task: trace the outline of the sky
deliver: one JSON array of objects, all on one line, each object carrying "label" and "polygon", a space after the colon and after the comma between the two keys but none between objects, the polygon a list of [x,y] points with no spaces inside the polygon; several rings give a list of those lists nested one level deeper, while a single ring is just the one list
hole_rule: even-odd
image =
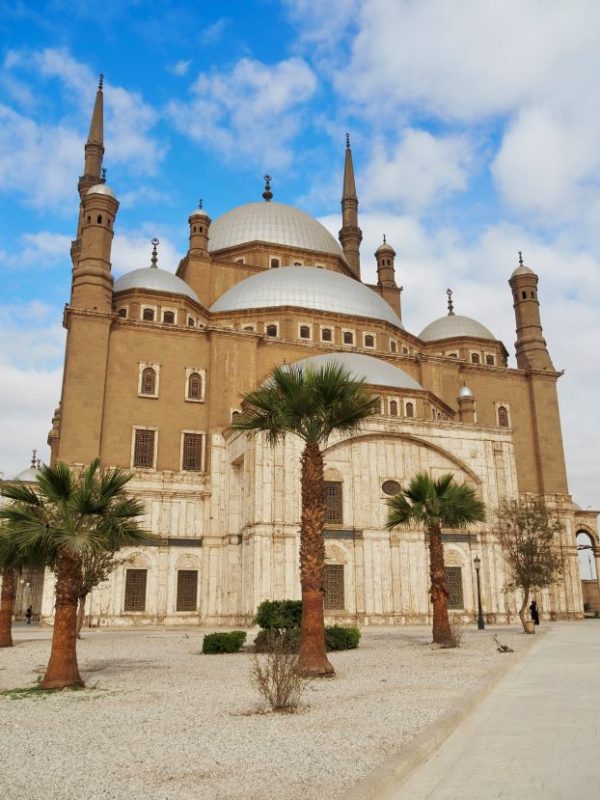
[{"label": "sky", "polygon": [[375,280],[374,252],[384,233],[396,249],[397,280],[403,287],[403,321],[415,335],[446,310],[446,288],[453,288],[456,312],[478,319],[506,344],[514,367],[515,324],[508,279],[522,249],[525,262],[538,273],[543,329],[556,369],[565,371],[559,389],[570,489],[582,507],[600,508],[599,465],[600,215],[600,4],[595,0],[418,0],[230,0],[225,3],[125,0],[84,3],[67,0],[0,0],[0,430],[0,468],[8,478],[27,466],[32,448],[47,460],[46,437],[59,396],[64,345],[62,310],[70,289],[69,244],[75,233],[78,204],[76,188],[99,72],[105,74],[105,134],[107,181],[120,199],[113,249],[114,275],[149,264],[152,237],[160,238],[160,266],[174,271],[187,246],[187,217],[200,198],[213,219],[235,206],[260,199],[265,172],[271,174],[274,199],[305,209],[338,235],[345,132],[351,134],[360,206],[363,280]]}]

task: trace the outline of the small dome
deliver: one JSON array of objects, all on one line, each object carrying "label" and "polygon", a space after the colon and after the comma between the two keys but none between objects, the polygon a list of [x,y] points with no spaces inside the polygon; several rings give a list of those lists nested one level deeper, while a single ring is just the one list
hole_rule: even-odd
[{"label": "small dome", "polygon": [[511,274],[511,279],[520,275],[536,275],[536,273],[529,267],[521,263]]},{"label": "small dome", "polygon": [[466,337],[495,340],[494,335],[485,326],[473,319],[465,316],[450,314],[432,322],[423,329],[419,336],[420,339],[426,342],[440,341],[445,339]]},{"label": "small dome", "polygon": [[144,289],[186,296],[194,301],[199,302],[197,295],[188,284],[172,273],[165,270],[153,267],[148,267],[131,271],[123,275],[115,281],[113,290],[115,293],[131,289]]},{"label": "small dome", "polygon": [[474,394],[472,390],[467,386],[463,386],[460,390],[458,394],[458,400],[465,399],[469,399],[474,398]]},{"label": "small dome", "polygon": [[375,256],[378,256],[379,254],[388,253],[395,256],[396,252],[392,246],[385,240],[375,251]]},{"label": "small dome", "polygon": [[312,267],[286,267],[278,269],[271,269],[245,279],[224,293],[211,307],[211,312],[221,312],[287,306],[362,317],[386,321],[398,328],[403,328],[402,322],[389,305],[374,291],[358,281],[334,271]]},{"label": "small dome", "polygon": [[26,483],[35,483],[38,475],[40,474],[40,468],[32,465],[22,471],[13,478],[14,481],[18,481]]},{"label": "small dome", "polygon": [[196,218],[205,218],[210,219],[209,215],[205,208],[196,207],[189,215],[189,219]]},{"label": "small dome", "polygon": [[93,186],[86,192],[86,196],[97,194],[104,195],[108,196],[116,200],[116,196],[112,189],[106,184],[100,183]]},{"label": "small dome", "polygon": [[319,368],[331,363],[335,363],[345,367],[355,380],[365,380],[368,384],[395,388],[423,390],[423,388],[416,380],[403,370],[377,358],[357,353],[335,352],[333,353],[316,355],[296,362],[291,366],[302,367],[309,366],[315,368]]},{"label": "small dome", "polygon": [[255,241],[262,241],[337,256],[345,260],[344,254],[338,242],[324,226],[308,214],[291,206],[274,202],[254,202],[235,208],[220,217],[211,224],[209,251],[214,252]]}]

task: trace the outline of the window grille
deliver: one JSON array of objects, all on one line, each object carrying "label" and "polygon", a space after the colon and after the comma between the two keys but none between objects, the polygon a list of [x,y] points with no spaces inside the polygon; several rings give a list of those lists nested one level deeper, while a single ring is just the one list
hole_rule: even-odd
[{"label": "window grille", "polygon": [[354,338],[353,333],[349,331],[345,331],[343,334],[343,340],[344,344],[351,345],[355,344],[354,343]]},{"label": "window grille", "polygon": [[163,315],[163,322],[166,324],[174,324],[175,322],[175,316],[174,312],[170,311],[165,311]]},{"label": "window grille", "polygon": [[202,471],[202,455],[203,435],[195,433],[184,433],[183,444],[182,470],[187,471]]},{"label": "window grille", "polygon": [[305,339],[310,339],[310,330],[309,326],[304,325],[300,327],[300,338]]},{"label": "window grille", "polygon": [[509,427],[509,421],[507,408],[504,406],[499,406],[497,411],[498,421],[498,425],[501,427]]},{"label": "window grille", "polygon": [[324,495],[326,510],[326,523],[341,524],[343,521],[342,496],[342,482],[325,481],[324,486]]},{"label": "window grille", "polygon": [[266,335],[270,337],[277,337],[277,325],[273,324],[271,324],[266,326]]},{"label": "window grille", "polygon": [[152,367],[143,368],[141,380],[141,394],[148,395],[155,395],[156,391],[156,372]]},{"label": "window grille", "polygon": [[154,452],[155,436],[156,432],[154,430],[138,429],[135,432],[134,459],[134,467],[151,468],[154,466]]},{"label": "window grille", "polygon": [[197,605],[198,571],[194,570],[179,570],[177,574],[177,611],[196,611]]},{"label": "window grille", "polygon": [[325,591],[324,598],[324,608],[327,610],[343,610],[345,606],[344,587],[344,565],[333,565],[327,564],[324,570],[324,587]]},{"label": "window grille", "polygon": [[327,328],[323,328],[321,332],[321,337],[322,341],[327,342],[331,342],[333,338],[333,333],[332,329]]},{"label": "window grille", "polygon": [[128,569],[126,572],[126,579],[124,611],[144,611],[146,603],[147,570],[143,569]]},{"label": "window grille", "polygon": [[407,402],[405,408],[405,414],[407,418],[413,418],[414,416],[414,404],[411,402]]},{"label": "window grille", "polygon": [[197,400],[202,400],[202,377],[200,373],[196,372],[192,372],[189,376],[188,381],[188,399]]},{"label": "window grille", "polygon": [[371,348],[375,346],[375,341],[374,336],[370,335],[366,335],[364,340],[365,344],[365,347],[369,347]]},{"label": "window grille", "polygon": [[155,316],[154,315],[154,310],[150,308],[144,308],[142,316],[143,320],[148,321],[154,321]]},{"label": "window grille", "polygon": [[445,567],[445,575],[446,585],[449,593],[448,600],[448,609],[464,609],[462,575],[462,567]]}]

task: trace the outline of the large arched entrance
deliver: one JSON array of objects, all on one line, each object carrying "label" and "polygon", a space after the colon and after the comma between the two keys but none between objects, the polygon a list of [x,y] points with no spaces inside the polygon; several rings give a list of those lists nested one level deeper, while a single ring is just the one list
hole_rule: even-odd
[{"label": "large arched entrance", "polygon": [[598,581],[598,572],[596,562],[596,544],[591,534],[581,529],[577,531],[577,548],[584,606],[584,612],[588,614],[600,615],[600,587]]}]

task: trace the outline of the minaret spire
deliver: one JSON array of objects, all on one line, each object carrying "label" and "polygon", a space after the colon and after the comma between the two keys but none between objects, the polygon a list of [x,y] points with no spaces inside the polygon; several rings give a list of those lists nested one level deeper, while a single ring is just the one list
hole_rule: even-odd
[{"label": "minaret spire", "polygon": [[355,276],[360,279],[360,244],[362,240],[362,232],[358,225],[358,200],[356,190],[352,153],[350,145],[350,136],[347,132],[346,137],[345,164],[344,169],[343,188],[341,204],[342,208],[342,227],[339,233],[339,238],[347,261]]},{"label": "minaret spire", "polygon": [[88,137],[87,144],[92,144],[103,145],[103,82],[104,76],[100,73],[99,80]]}]

